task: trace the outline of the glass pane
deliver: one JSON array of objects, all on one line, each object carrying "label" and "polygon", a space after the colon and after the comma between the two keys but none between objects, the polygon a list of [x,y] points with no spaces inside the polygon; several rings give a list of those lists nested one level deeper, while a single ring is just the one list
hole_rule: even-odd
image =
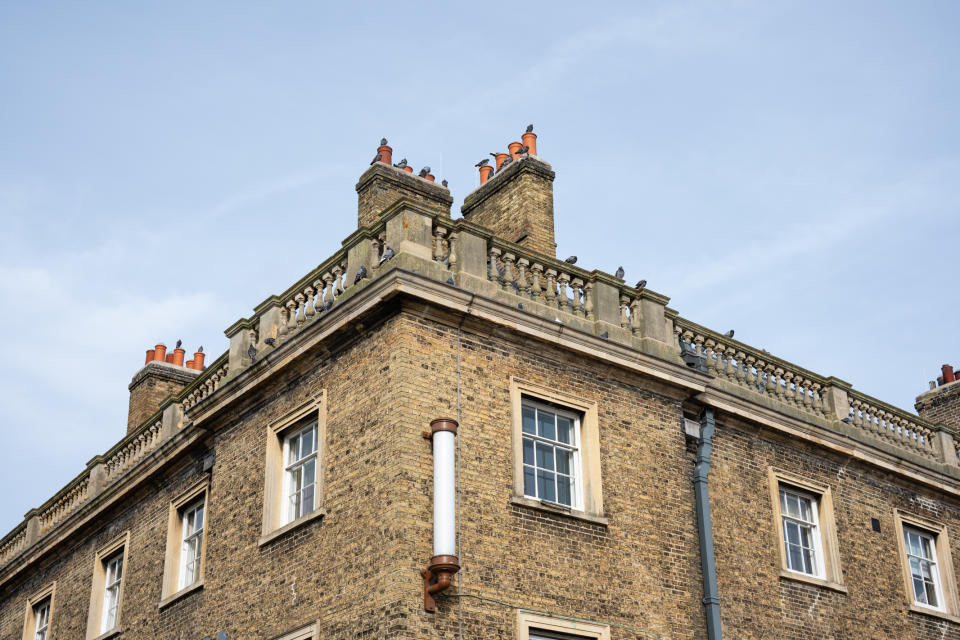
[{"label": "glass pane", "polygon": [[566,417],[557,415],[557,440],[567,444],[572,444],[571,437],[572,429],[571,420]]},{"label": "glass pane", "polygon": [[779,493],[780,494],[781,510],[782,514],[787,514],[787,507],[786,500],[787,500],[785,491],[781,489]]},{"label": "glass pane", "polygon": [[927,603],[931,606],[935,607],[939,606],[938,603],[935,586],[931,581],[926,584],[926,591]]},{"label": "glass pane", "polygon": [[925,536],[921,536],[922,557],[926,559],[931,559],[933,556],[931,549],[931,539]]},{"label": "glass pane", "polygon": [[915,577],[913,581],[915,600],[920,603],[926,604],[926,593],[923,581],[920,579]]},{"label": "glass pane", "polygon": [[799,546],[792,545],[788,545],[788,565],[790,569],[802,572],[804,572],[802,552]]},{"label": "glass pane", "polygon": [[316,479],[316,459],[312,459],[303,465],[303,484],[313,484]]},{"label": "glass pane", "polygon": [[552,440],[556,438],[555,423],[555,415],[549,412],[541,410],[538,410],[538,428],[540,436]]},{"label": "glass pane", "polygon": [[558,473],[562,473],[567,475],[571,474],[570,470],[572,465],[572,452],[558,447],[556,449],[556,469]]},{"label": "glass pane", "polygon": [[920,565],[920,560],[916,558],[912,557],[908,559],[912,576],[918,579],[922,579],[922,571]]},{"label": "glass pane", "polygon": [[812,538],[811,531],[810,527],[799,526],[800,536],[800,541],[802,546],[808,549],[813,547],[813,543]]},{"label": "glass pane", "polygon": [[922,557],[922,554],[919,536],[912,532],[907,532],[906,535],[909,553],[914,556]]},{"label": "glass pane", "polygon": [[203,528],[204,511],[204,507],[202,505],[196,509],[196,516],[195,525],[193,530],[197,531]]},{"label": "glass pane", "polygon": [[561,476],[557,476],[557,502],[568,506],[572,506],[571,495],[571,479]]},{"label": "glass pane", "polygon": [[537,441],[536,446],[536,466],[543,469],[552,470],[554,469],[554,456],[553,447]]},{"label": "glass pane", "polygon": [[534,464],[534,445],[532,440],[528,438],[523,438],[523,460],[524,464]]},{"label": "glass pane", "polygon": [[800,546],[800,526],[791,521],[786,521],[784,524],[784,532],[786,540],[790,544]]},{"label": "glass pane", "polygon": [[804,567],[804,572],[811,574],[816,574],[817,570],[816,569],[815,557],[813,551],[810,549],[803,549]]},{"label": "glass pane", "polygon": [[315,485],[311,484],[304,488],[302,495],[302,513],[308,513],[312,511],[314,507],[314,495]]},{"label": "glass pane", "polygon": [[535,418],[535,409],[525,406],[522,409],[522,429],[523,433],[534,434],[536,433]]},{"label": "glass pane", "polygon": [[552,472],[537,470],[538,492],[540,499],[553,502],[556,502],[555,476]]},{"label": "glass pane", "polygon": [[524,496],[537,497],[535,482],[535,473],[533,468],[528,466],[524,466]]}]

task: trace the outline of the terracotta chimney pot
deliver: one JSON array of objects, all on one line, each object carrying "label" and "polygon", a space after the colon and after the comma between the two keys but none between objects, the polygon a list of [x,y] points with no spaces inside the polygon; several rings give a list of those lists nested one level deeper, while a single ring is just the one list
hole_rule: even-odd
[{"label": "terracotta chimney pot", "polygon": [[497,171],[506,159],[510,154],[506,153],[497,153],[495,162]]},{"label": "terracotta chimney pot", "polygon": [[146,352],[145,364],[149,363],[155,359],[155,349],[147,349]]},{"label": "terracotta chimney pot", "polygon": [[166,346],[162,344],[157,344],[155,347],[155,360],[162,363],[165,359],[166,350]]},{"label": "terracotta chimney pot", "polygon": [[183,366],[185,354],[185,350],[181,348],[176,348],[174,351],[173,358],[172,362],[177,366]]},{"label": "terracotta chimney pot", "polygon": [[203,370],[204,366],[204,362],[205,354],[201,352],[196,352],[194,355],[194,370]]},{"label": "terracotta chimney pot", "polygon": [[165,360],[163,360],[167,363],[173,364],[174,360],[174,355],[175,354],[171,353],[165,355]]},{"label": "terracotta chimney pot", "polygon": [[480,167],[480,184],[483,184],[490,178],[495,168],[489,165],[485,165]]},{"label": "terracotta chimney pot", "polygon": [[435,176],[432,174],[427,174],[425,177],[425,179],[431,182],[435,182]]},{"label": "terracotta chimney pot", "polygon": [[535,133],[531,132],[522,134],[521,139],[523,145],[529,148],[528,154],[533,156],[537,156],[537,150],[536,143],[537,137]]},{"label": "terracotta chimney pot", "polygon": [[380,162],[384,163],[388,165],[392,165],[392,148],[387,145],[382,145],[378,147],[377,151],[381,156]]},{"label": "terracotta chimney pot", "polygon": [[190,360],[186,361],[185,366],[188,369],[194,369],[194,360]]},{"label": "terracotta chimney pot", "polygon": [[942,367],[942,371],[944,383],[948,383],[952,382],[956,380],[953,367],[945,363]]},{"label": "terracotta chimney pot", "polygon": [[404,166],[404,171],[408,173],[413,173],[413,167],[409,165],[408,164],[405,168]]},{"label": "terracotta chimney pot", "polygon": [[519,151],[523,146],[521,142],[515,142],[508,143],[508,150],[513,159],[517,160],[519,156]]}]

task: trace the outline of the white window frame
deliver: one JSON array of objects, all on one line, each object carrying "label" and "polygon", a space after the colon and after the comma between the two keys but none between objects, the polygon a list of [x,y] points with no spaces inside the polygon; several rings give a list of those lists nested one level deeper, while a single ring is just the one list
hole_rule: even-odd
[{"label": "white window frame", "polygon": [[[52,582],[45,587],[31,596],[27,599],[22,638],[24,640],[47,640],[51,637],[49,628],[52,623],[55,598],[56,582]],[[43,620],[41,614],[45,607],[47,619]]]},{"label": "white window frame", "polygon": [[[825,578],[825,565],[823,553],[822,536],[819,519],[820,505],[818,496],[809,492],[798,489],[788,485],[780,484],[779,489],[779,498],[781,502],[781,519],[783,534],[782,543],[786,560],[787,570],[797,573],[823,579]],[[811,555],[812,572],[791,566],[791,554],[790,547],[795,545],[788,540],[788,523],[793,523],[800,529],[807,528],[813,545],[809,548]],[[798,501],[803,500],[808,501],[811,518],[804,521],[801,516],[794,516],[785,512],[786,496],[794,496]],[[801,540],[801,549],[806,549],[802,545]]]},{"label": "white window frame", "polygon": [[103,605],[100,623],[100,634],[105,633],[117,627],[124,566],[124,552],[120,550],[103,559],[105,577],[103,597]]},{"label": "white window frame", "polygon": [[[534,433],[529,433],[521,427],[522,433],[524,480],[523,497],[582,511],[583,500],[582,496],[583,474],[581,460],[581,414],[555,404],[543,402],[524,395],[521,404],[521,412],[531,408],[534,412]],[[557,437],[550,439],[539,434],[539,414],[542,411],[569,419],[572,425],[571,443],[564,443]],[[557,471],[556,456],[556,449],[571,451],[570,475],[570,505],[559,501],[559,476],[567,476]],[[555,500],[551,500],[539,495],[539,474],[541,470],[554,475]],[[551,448],[553,460],[553,469],[548,469],[537,466],[536,444]],[[528,470],[533,470],[533,495],[527,492],[526,481]],[[532,465],[526,461],[527,441],[532,442]],[[555,418],[554,423],[554,435],[558,436],[557,422]]]},{"label": "white window frame", "polygon": [[[319,484],[317,479],[319,470],[319,427],[317,419],[313,419],[305,426],[299,427],[284,436],[283,445],[283,459],[284,463],[283,480],[283,494],[286,505],[284,524],[288,524],[308,515],[318,507],[318,494]],[[298,471],[305,469],[309,462],[313,462],[313,476],[309,484],[302,481],[299,488],[294,488],[294,479]],[[303,510],[302,494],[309,485],[313,487],[313,504],[309,510]],[[313,445],[313,449],[309,454],[301,455],[299,449],[303,441],[303,435],[310,432]],[[299,457],[291,460],[291,445],[297,443]]]},{"label": "white window frame", "polygon": [[[918,606],[927,607],[937,611],[945,611],[944,602],[940,573],[940,568],[937,561],[936,542],[936,534],[910,525],[904,525],[903,530],[906,556],[912,579],[913,593],[913,603]],[[916,591],[916,581],[927,582],[922,575],[918,576],[913,569],[914,561],[928,565],[936,603],[932,604],[919,600]],[[913,554],[909,538],[912,534],[921,540],[921,554],[925,545],[931,557],[917,556]],[[924,598],[928,597],[924,588]]]},{"label": "white window frame", "polygon": [[[181,538],[180,565],[178,573],[178,590],[182,590],[198,582],[202,577],[203,545],[206,521],[206,501],[204,497],[191,503],[183,509],[181,517]],[[192,531],[188,529],[190,522],[196,523],[198,512],[201,524]],[[192,557],[188,552],[192,547]]]},{"label": "white window frame", "polygon": [[[899,552],[905,595],[910,611],[947,619],[960,624],[960,601],[953,566],[951,545],[946,524],[898,510],[894,510],[894,531]],[[935,589],[938,602],[936,607],[917,600],[913,582],[913,573],[910,564],[911,555],[906,540],[906,535],[911,532],[922,535],[929,540]]]},{"label": "white window frame", "polygon": [[33,607],[35,623],[34,640],[47,640],[49,627],[51,603],[50,599],[46,598]]},{"label": "white window frame", "polygon": [[[128,531],[101,548],[95,553],[86,639],[91,640],[105,634],[117,632],[121,629],[124,592],[124,577],[129,571],[129,559],[130,535]],[[111,576],[109,570],[112,563],[119,558],[120,570],[117,575]],[[112,593],[115,597],[115,606],[111,606],[108,596]],[[113,611],[113,621],[109,620],[108,614]]]},{"label": "white window frame", "polygon": [[539,635],[544,638],[543,633],[551,634],[559,634],[563,637],[579,640],[611,640],[610,627],[604,624],[564,618],[522,610],[518,610],[515,625],[515,640],[535,640]]},{"label": "white window frame", "polygon": [[[164,567],[159,608],[163,608],[182,597],[203,587],[207,533],[210,527],[210,517],[209,476],[205,475],[202,479],[191,486],[169,503],[169,510]],[[187,531],[189,514],[202,507],[203,513],[202,528],[198,531]],[[193,576],[188,576],[187,571],[190,560],[187,553],[187,539],[197,539],[197,548]]]}]

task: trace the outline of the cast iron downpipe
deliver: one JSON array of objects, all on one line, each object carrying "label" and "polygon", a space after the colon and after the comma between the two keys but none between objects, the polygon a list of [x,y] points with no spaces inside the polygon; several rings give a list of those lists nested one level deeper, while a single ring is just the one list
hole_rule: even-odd
[{"label": "cast iron downpipe", "polygon": [[703,602],[705,609],[708,636],[708,640],[721,640],[722,634],[721,628],[720,605],[717,582],[709,496],[708,478],[710,467],[710,461],[715,424],[713,410],[707,407],[701,417],[700,429],[694,473],[694,483],[698,532],[701,556],[703,583]]}]

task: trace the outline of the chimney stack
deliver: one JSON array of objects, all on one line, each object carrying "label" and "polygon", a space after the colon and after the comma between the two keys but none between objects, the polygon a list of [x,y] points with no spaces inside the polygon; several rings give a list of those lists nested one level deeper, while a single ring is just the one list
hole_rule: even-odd
[{"label": "chimney stack", "polygon": [[960,431],[960,382],[956,379],[955,368],[945,363],[941,368],[942,375],[937,379],[936,384],[932,382],[928,391],[917,397],[915,407],[919,416],[929,421],[955,429]]},{"label": "chimney stack", "polygon": [[[158,411],[162,402],[169,396],[178,393],[193,381],[202,370],[203,353],[199,352],[184,366],[185,350],[181,348],[179,340],[173,353],[167,354],[166,345],[160,344],[146,351],[146,360],[144,366],[134,375],[129,387],[130,394],[127,431],[129,433]],[[199,355],[199,366],[196,360]]]},{"label": "chimney stack", "polygon": [[[555,174],[548,163],[535,156],[536,138],[531,125],[523,136],[524,143],[512,142],[508,148],[510,153],[496,154],[497,172],[482,182],[481,186],[466,197],[461,210],[467,220],[487,228],[499,237],[518,244],[532,251],[556,257],[556,248],[554,226],[553,190],[552,186]],[[519,153],[524,145],[528,147],[528,154]]]}]

